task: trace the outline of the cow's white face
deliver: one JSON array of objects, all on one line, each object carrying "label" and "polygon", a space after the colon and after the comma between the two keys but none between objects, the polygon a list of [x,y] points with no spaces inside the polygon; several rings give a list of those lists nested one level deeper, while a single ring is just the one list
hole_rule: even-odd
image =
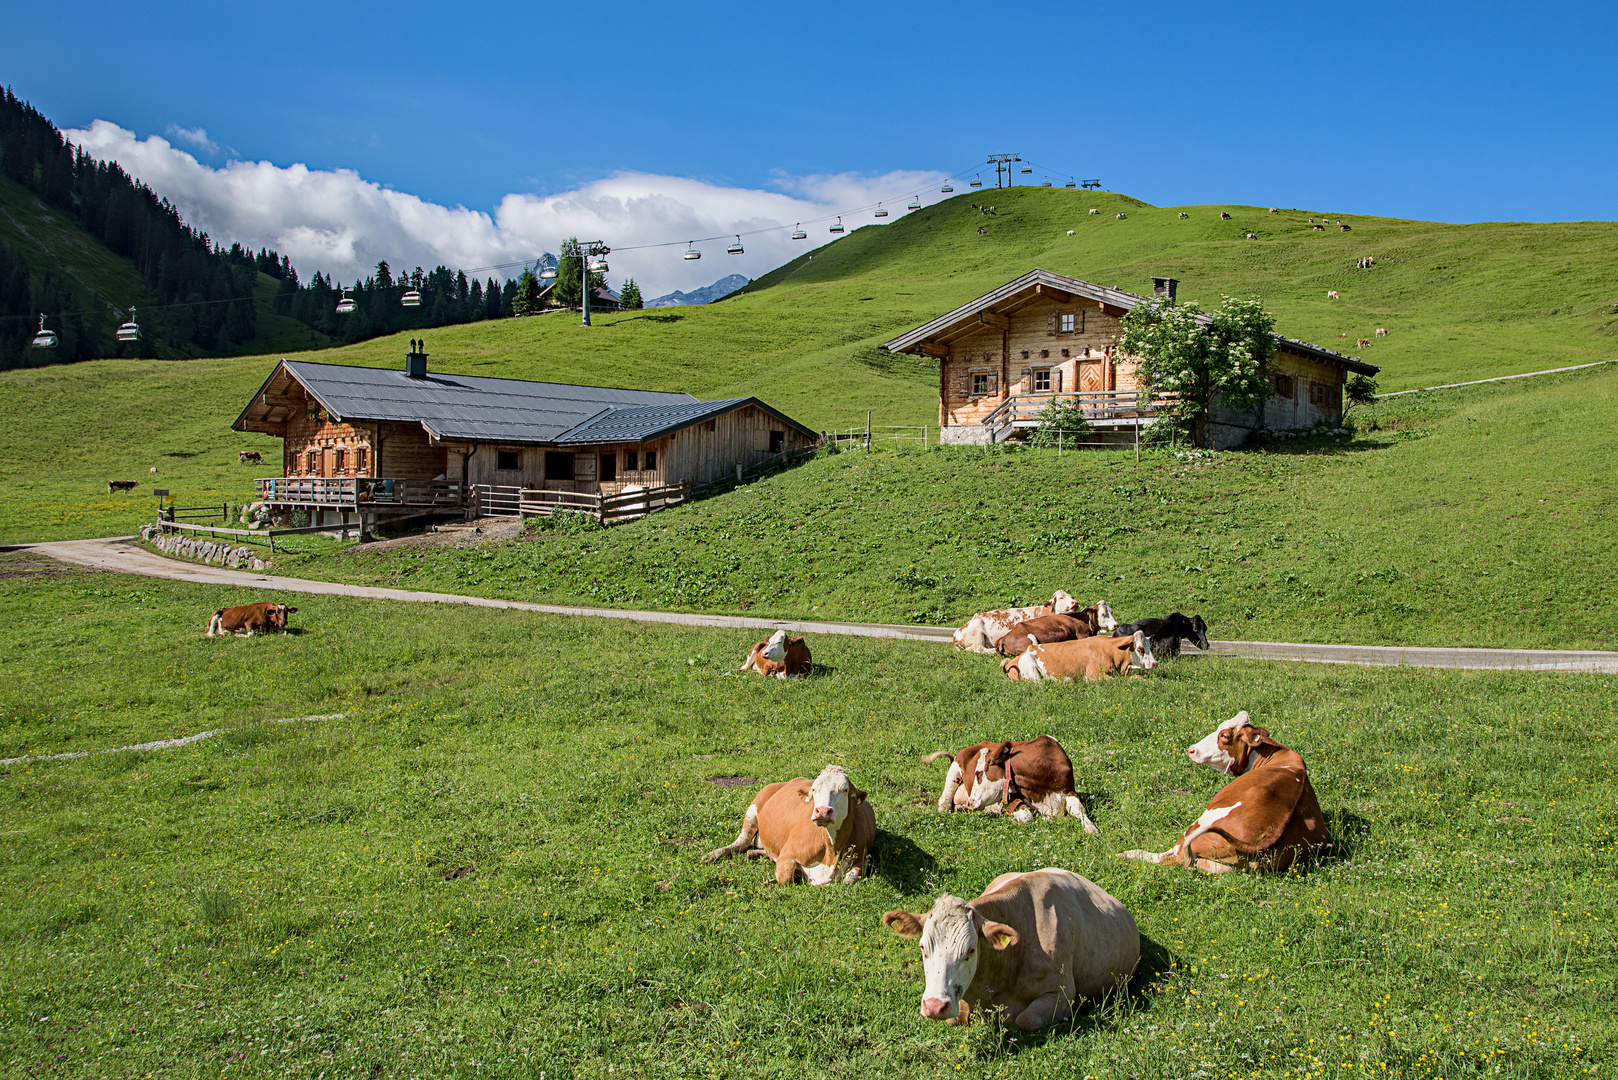
[{"label": "cow's white face", "polygon": [[1219,746],[1219,735],[1226,730],[1239,728],[1250,724],[1249,714],[1244,710],[1222,724],[1202,740],[1186,749],[1186,753],[1194,763],[1211,766],[1225,773],[1229,773],[1234,764],[1234,758]]},{"label": "cow's white face", "polygon": [[1144,632],[1138,630],[1133,634],[1132,663],[1144,670],[1150,670],[1156,667],[1158,662],[1151,648],[1150,640]]},{"label": "cow's white face", "polygon": [[931,1019],[950,1019],[958,1016],[961,997],[974,978],[978,964],[978,935],[974,910],[963,900],[947,895],[940,897],[923,925],[920,942],[924,966],[924,991],[921,1007],[922,1016]]},{"label": "cow's white face", "polygon": [[1075,598],[1065,591],[1059,590],[1052,596],[1052,606],[1054,614],[1070,614],[1079,607]]},{"label": "cow's white face", "polygon": [[983,748],[979,753],[975,767],[973,785],[969,805],[972,810],[980,810],[991,804],[999,802],[1005,789],[1006,781],[1004,774],[999,780],[990,782],[987,775],[989,748]]},{"label": "cow's white face", "polygon": [[785,630],[777,630],[768,640],[763,654],[765,658],[772,662],[779,663],[785,659],[785,646],[787,635]]},{"label": "cow's white face", "polygon": [[1096,605],[1098,626],[1101,630],[1111,632],[1118,624],[1108,603],[1101,599]]},{"label": "cow's white face", "polygon": [[848,815],[852,786],[845,770],[840,766],[828,765],[820,773],[811,786],[809,797],[812,822],[835,834]]}]

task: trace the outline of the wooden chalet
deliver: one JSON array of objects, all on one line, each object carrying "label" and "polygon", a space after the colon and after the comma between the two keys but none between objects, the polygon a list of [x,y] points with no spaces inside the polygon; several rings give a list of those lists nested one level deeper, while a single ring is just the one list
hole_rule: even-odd
[{"label": "wooden chalet", "polygon": [[[1053,398],[1080,405],[1098,442],[1132,441],[1158,410],[1143,399],[1134,359],[1119,353],[1123,315],[1146,297],[1037,269],[885,344],[890,351],[922,354],[939,361],[939,420],[942,442],[961,444],[1000,442],[1037,425],[1037,416]],[[1208,422],[1216,448],[1237,446],[1258,429],[1302,429],[1342,421],[1344,382],[1349,371],[1373,376],[1380,368],[1328,349],[1277,335],[1277,348],[1271,363],[1271,396],[1257,414],[1216,409]],[[1155,296],[1173,301],[1179,283],[1173,278],[1154,278]]]},{"label": "wooden chalet", "polygon": [[689,394],[427,373],[427,355],[414,347],[401,371],[281,360],[232,425],[235,430],[268,433],[284,439],[281,476],[256,480],[260,500],[280,511],[308,511],[312,524],[364,533],[377,518],[460,512],[512,517],[566,507],[589,512],[605,520],[648,512],[686,499],[696,489],[814,447],[820,436],[754,397],[702,401]]}]

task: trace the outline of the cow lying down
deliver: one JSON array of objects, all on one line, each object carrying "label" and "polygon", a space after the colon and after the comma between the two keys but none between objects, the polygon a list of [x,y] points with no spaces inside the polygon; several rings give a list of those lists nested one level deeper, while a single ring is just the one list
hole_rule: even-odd
[{"label": "cow lying down", "polygon": [[1137,631],[1130,637],[1095,637],[1045,644],[1033,643],[1020,655],[1002,662],[1002,670],[1013,681],[1055,681],[1070,682],[1080,678],[1090,682],[1112,674],[1127,675],[1133,665],[1145,670],[1156,668],[1157,662],[1150,641],[1143,632]]},{"label": "cow lying down", "polygon": [[996,1018],[1008,1018],[1025,1032],[1071,1017],[1077,1000],[1096,997],[1126,984],[1138,964],[1141,938],[1131,913],[1116,899],[1084,877],[1064,869],[1048,868],[1032,872],[1003,874],[993,880],[983,894],[970,902],[948,895],[940,896],[926,916],[897,909],[883,914],[883,922],[902,937],[919,938],[924,970],[922,1017],[965,1025],[974,1006]]},{"label": "cow lying down", "polygon": [[252,636],[255,630],[259,632],[285,632],[288,625],[287,616],[298,611],[296,607],[267,602],[216,610],[210,618],[206,635],[210,637],[237,634]]},{"label": "cow lying down", "polygon": [[1077,601],[1064,590],[1057,590],[1046,604],[978,613],[952,635],[955,647],[985,654],[993,654],[997,643],[1012,627],[1029,619],[1047,615],[1065,615],[1077,610]]},{"label": "cow lying down", "polygon": [[704,863],[746,851],[749,858],[767,857],[774,862],[776,882],[783,885],[792,883],[800,875],[812,885],[832,884],[838,870],[843,869],[842,883],[851,884],[867,872],[869,855],[875,838],[874,812],[864,792],[853,787],[844,768],[828,764],[813,782],[801,777],[765,786],[748,806],[741,831],[735,841],[704,856]]},{"label": "cow lying down", "polygon": [[1284,870],[1330,839],[1301,755],[1274,741],[1267,730],[1252,724],[1244,710],[1186,751],[1193,763],[1210,765],[1235,778],[1214,797],[1206,811],[1187,828],[1173,848],[1158,854],[1135,849],[1118,855],[1161,865],[1176,863],[1214,873]]},{"label": "cow lying down", "polygon": [[769,639],[755,644],[739,670],[743,671],[752,670],[766,677],[772,676],[783,679],[790,677],[801,677],[811,670],[811,654],[803,637],[789,637],[784,630],[777,630]]},{"label": "cow lying down", "polygon": [[1154,653],[1159,659],[1170,659],[1180,656],[1181,640],[1189,640],[1203,653],[1209,650],[1206,625],[1200,614],[1189,618],[1177,611],[1166,617],[1143,619],[1133,623],[1117,625],[1111,632],[1113,636],[1131,636],[1137,630],[1145,632],[1151,642]]},{"label": "cow lying down", "polygon": [[[981,810],[996,814],[1006,812],[1019,823],[1032,822],[1035,813],[1052,819],[1069,815],[1079,819],[1088,834],[1099,831],[1088,816],[1075,790],[1071,760],[1057,742],[1048,735],[1027,741],[982,742],[954,754],[938,804],[938,812]],[[921,759],[928,764],[949,755],[948,751],[939,751]]]},{"label": "cow lying down", "polygon": [[1020,655],[1032,642],[1046,643],[1084,638],[1099,634],[1117,625],[1110,609],[1105,601],[1100,601],[1088,608],[1068,615],[1057,614],[1041,615],[1021,622],[1014,626],[996,642],[995,650],[1002,656],[1013,657]]}]

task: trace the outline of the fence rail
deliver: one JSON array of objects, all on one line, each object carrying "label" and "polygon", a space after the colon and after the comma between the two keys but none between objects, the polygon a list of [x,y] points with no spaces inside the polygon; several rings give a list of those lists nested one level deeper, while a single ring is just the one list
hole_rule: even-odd
[{"label": "fence rail", "polygon": [[159,506],[159,519],[167,522],[184,521],[195,521],[219,517],[222,523],[230,520],[230,508],[228,502],[215,505],[191,507],[181,507],[172,505],[167,507]]},{"label": "fence rail", "polygon": [[288,535],[309,534],[334,531],[337,527],[329,525],[265,530],[242,529],[232,527],[201,525],[184,522],[178,522],[160,518],[156,523],[161,529],[199,533],[207,533],[210,537],[221,535],[241,537],[256,541],[267,541],[270,552],[275,552],[275,538]]},{"label": "fence rail", "polygon": [[1037,421],[1039,415],[1051,401],[1061,401],[1077,405],[1087,421],[1141,420],[1155,417],[1168,398],[1160,395],[1149,401],[1145,393],[1134,391],[1080,391],[1034,395],[1012,395],[981,421],[986,426],[1013,424],[1024,426]]},{"label": "fence rail", "polygon": [[286,478],[261,478],[254,481],[260,501],[280,505],[329,508],[457,507],[462,504],[463,486],[460,482],[358,477],[290,477]]}]

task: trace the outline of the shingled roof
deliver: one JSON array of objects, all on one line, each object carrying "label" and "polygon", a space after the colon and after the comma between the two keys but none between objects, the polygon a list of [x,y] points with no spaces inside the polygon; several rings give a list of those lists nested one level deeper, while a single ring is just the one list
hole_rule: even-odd
[{"label": "shingled roof", "polygon": [[[961,324],[1009,303],[1030,290],[1051,290],[1083,297],[1125,312],[1150,298],[1036,268],[1022,276],[884,344],[890,352],[905,352],[914,350],[934,337],[942,335]],[[1348,370],[1367,375],[1376,375],[1380,369],[1359,359],[1313,344],[1275,334],[1277,345],[1323,360],[1341,365]],[[1212,325],[1211,316],[1201,315],[1197,321],[1203,325]]]},{"label": "shingled roof", "polygon": [[689,394],[435,373],[416,379],[397,369],[360,367],[282,360],[233,425],[235,430],[252,430],[250,423],[278,423],[275,400],[288,381],[295,381],[338,422],[418,422],[437,439],[559,445],[646,441],[745,405],[756,405],[812,436],[816,433],[751,397],[704,402]]}]

